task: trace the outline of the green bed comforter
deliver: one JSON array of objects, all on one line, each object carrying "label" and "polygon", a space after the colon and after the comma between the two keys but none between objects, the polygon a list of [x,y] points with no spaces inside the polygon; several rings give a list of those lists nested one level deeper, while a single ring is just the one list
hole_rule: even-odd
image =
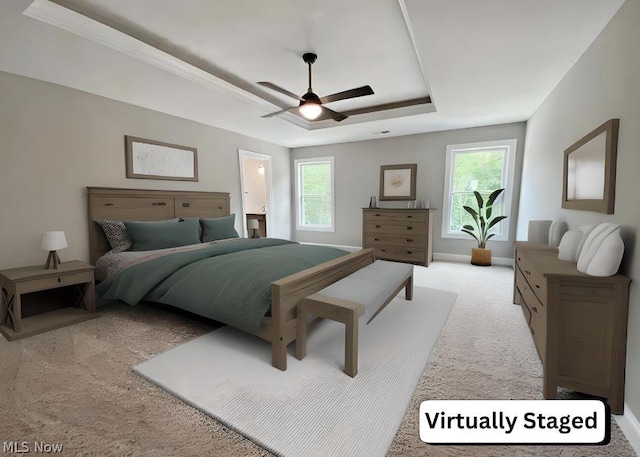
[{"label": "green bed comforter", "polygon": [[127,267],[112,278],[98,285],[96,291],[100,298],[119,299],[131,305],[144,301],[151,301],[171,305],[251,333],[257,332],[261,321],[271,306],[271,283],[292,274],[346,254],[343,250],[321,246],[305,245],[279,239],[261,238],[257,239],[240,239],[228,242],[216,243],[198,250],[174,253]]}]

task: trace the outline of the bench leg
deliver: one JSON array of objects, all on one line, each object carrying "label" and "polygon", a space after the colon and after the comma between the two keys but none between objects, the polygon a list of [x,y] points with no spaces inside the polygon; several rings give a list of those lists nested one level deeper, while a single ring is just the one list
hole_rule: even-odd
[{"label": "bench leg", "polygon": [[355,311],[352,314],[345,324],[345,373],[351,377],[355,377],[357,375],[358,367],[358,316]]},{"label": "bench leg", "polygon": [[413,298],[413,275],[411,275],[407,281],[407,283],[405,287],[405,296],[406,300],[412,300]]}]

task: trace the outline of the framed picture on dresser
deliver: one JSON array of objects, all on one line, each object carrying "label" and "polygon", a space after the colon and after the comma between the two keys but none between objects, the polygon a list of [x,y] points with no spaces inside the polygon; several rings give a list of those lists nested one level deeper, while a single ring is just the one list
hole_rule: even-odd
[{"label": "framed picture on dresser", "polygon": [[380,169],[380,178],[379,201],[398,201],[415,200],[416,196],[416,180],[417,164],[400,164],[398,165],[383,165]]}]

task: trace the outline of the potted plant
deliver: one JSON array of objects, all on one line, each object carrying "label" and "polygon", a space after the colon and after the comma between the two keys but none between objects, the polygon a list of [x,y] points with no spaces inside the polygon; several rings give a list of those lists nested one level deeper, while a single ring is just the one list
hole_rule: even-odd
[{"label": "potted plant", "polygon": [[477,210],[468,206],[462,206],[472,217],[475,223],[475,227],[469,224],[464,225],[461,230],[475,238],[478,243],[478,248],[472,248],[471,264],[475,265],[486,266],[491,265],[491,250],[486,249],[486,242],[493,237],[496,233],[489,233],[494,226],[508,216],[496,216],[492,217],[494,203],[505,189],[501,188],[494,191],[490,194],[485,205],[484,199],[478,191],[473,191],[478,205]]}]

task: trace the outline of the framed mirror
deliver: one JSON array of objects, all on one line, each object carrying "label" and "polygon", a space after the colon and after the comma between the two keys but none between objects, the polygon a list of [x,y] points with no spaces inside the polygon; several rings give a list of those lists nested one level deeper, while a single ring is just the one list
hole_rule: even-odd
[{"label": "framed mirror", "polygon": [[562,207],[568,209],[585,210],[610,214],[614,214],[617,146],[619,119],[610,119],[564,151],[563,188]]}]

